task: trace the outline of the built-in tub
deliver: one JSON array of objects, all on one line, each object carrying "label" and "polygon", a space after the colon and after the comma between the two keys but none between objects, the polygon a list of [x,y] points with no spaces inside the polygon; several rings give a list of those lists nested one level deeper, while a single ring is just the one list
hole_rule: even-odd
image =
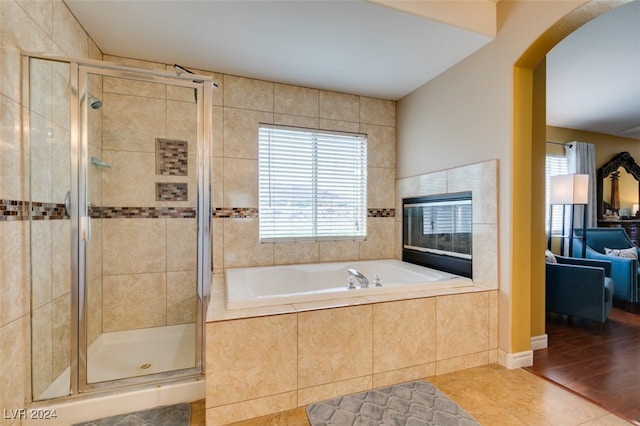
[{"label": "built-in tub", "polygon": [[[227,309],[235,309],[268,306],[333,299],[354,296],[367,296],[379,294],[400,293],[426,288],[433,289],[473,286],[471,279],[397,260],[383,260],[342,262],[226,269]],[[367,277],[371,287],[365,288],[348,289],[348,269],[355,269]],[[380,277],[381,287],[374,287],[376,274]]]}]

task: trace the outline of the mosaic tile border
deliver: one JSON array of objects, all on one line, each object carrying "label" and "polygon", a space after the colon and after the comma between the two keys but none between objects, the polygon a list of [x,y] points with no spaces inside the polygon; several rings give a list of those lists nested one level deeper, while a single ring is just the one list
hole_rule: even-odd
[{"label": "mosaic tile border", "polygon": [[372,208],[368,209],[368,217],[375,218],[382,218],[395,217],[395,208],[389,209],[379,208],[375,209]]},{"label": "mosaic tile border", "polygon": [[[196,209],[189,207],[107,207],[91,206],[89,210],[90,217],[98,219],[141,218],[196,218]],[[30,212],[34,220],[54,220],[69,219],[64,214],[64,204],[33,202],[31,206],[28,201],[0,199],[0,221],[12,221],[29,220]],[[216,207],[212,209],[212,219],[231,218],[259,218],[259,212],[257,208]],[[368,209],[368,218],[382,218],[395,217],[395,209]]]},{"label": "mosaic tile border", "polygon": [[68,218],[64,214],[64,204],[35,202],[31,203],[27,201],[0,199],[0,221],[16,221],[29,220],[31,215],[31,220],[60,220]]},{"label": "mosaic tile border", "polygon": [[90,217],[96,219],[143,219],[166,218],[196,218],[196,209],[189,207],[102,207],[96,207],[90,207]]},{"label": "mosaic tile border", "polygon": [[212,218],[259,218],[258,208],[214,208],[212,212]]}]

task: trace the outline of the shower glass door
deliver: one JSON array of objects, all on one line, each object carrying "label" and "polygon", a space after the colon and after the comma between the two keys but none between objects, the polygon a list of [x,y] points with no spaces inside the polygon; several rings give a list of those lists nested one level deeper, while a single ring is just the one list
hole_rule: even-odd
[{"label": "shower glass door", "polygon": [[34,401],[64,397],[78,393],[192,377],[203,374],[204,318],[211,273],[210,238],[211,192],[211,112],[213,81],[208,77],[139,69],[95,61],[83,61],[40,54],[24,54],[23,59],[25,146],[29,146],[30,192],[28,204],[20,207],[30,220],[31,244],[31,358],[32,396]]},{"label": "shower glass door", "polygon": [[203,123],[205,90],[201,81],[181,80],[119,70],[79,66],[79,120],[81,129],[78,178],[79,228],[81,261],[80,274],[86,278],[80,291],[79,364],[80,390],[113,386],[114,380],[120,385],[202,372],[203,272],[208,266],[203,264],[207,221],[199,222],[198,205],[207,205],[203,197],[208,191],[206,161],[205,127]]}]

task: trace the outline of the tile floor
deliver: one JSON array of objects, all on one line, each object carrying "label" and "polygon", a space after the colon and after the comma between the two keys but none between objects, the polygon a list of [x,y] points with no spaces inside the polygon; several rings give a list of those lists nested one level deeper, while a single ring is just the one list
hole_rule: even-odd
[{"label": "tile floor", "polygon": [[[521,369],[509,370],[495,364],[455,372],[427,379],[460,405],[483,425],[516,425],[539,426],[554,425],[619,426],[632,424],[610,414],[605,410],[541,378]],[[309,426],[304,407],[303,407],[285,412],[233,424],[235,426]],[[205,415],[204,402],[200,401],[192,406],[192,415],[191,426],[200,426],[205,424]]]}]

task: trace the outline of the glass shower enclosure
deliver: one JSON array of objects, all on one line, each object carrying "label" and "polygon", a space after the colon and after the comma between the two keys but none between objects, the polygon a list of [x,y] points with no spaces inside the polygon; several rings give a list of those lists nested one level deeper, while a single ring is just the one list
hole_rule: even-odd
[{"label": "glass shower enclosure", "polygon": [[32,384],[34,401],[62,397],[79,393],[202,375],[204,371],[204,316],[211,274],[210,235],[211,197],[211,111],[213,82],[208,77],[138,69],[95,61],[81,61],[38,55],[24,55],[25,138],[29,143],[31,188],[30,195],[32,254]]}]

